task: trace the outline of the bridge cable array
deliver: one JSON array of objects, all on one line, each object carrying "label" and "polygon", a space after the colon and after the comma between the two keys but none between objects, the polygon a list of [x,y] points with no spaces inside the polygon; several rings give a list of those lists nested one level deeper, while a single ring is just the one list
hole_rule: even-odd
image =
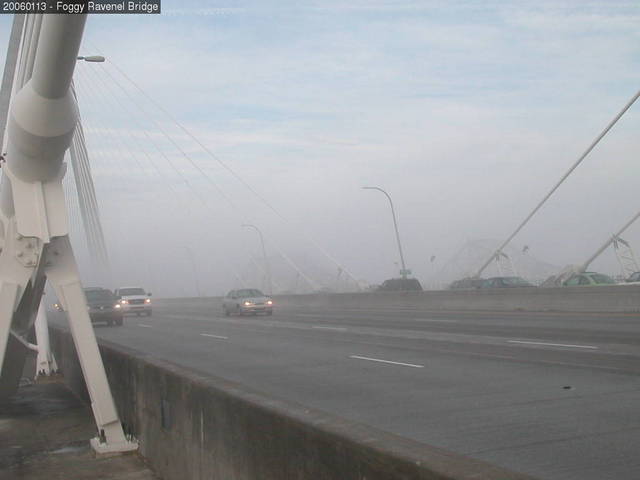
[{"label": "bridge cable array", "polygon": [[[119,162],[119,171],[126,172],[131,166],[122,160],[129,157],[135,162],[139,169],[143,174],[146,170],[130,145],[126,145],[125,136],[119,134],[102,123],[92,119],[90,123],[100,123],[99,130],[106,132],[111,139],[117,139],[120,144],[112,142],[113,147],[118,151],[119,155],[116,155],[115,161]],[[182,179],[184,183],[204,207],[209,209],[209,206],[198,191],[193,187],[180,170],[176,167],[152,138],[148,134],[145,128],[141,128],[150,143],[156,148],[158,152],[168,163],[172,168]],[[141,150],[152,166],[155,172],[168,190],[172,192],[174,198],[181,198],[173,185],[166,178],[157,164],[151,157],[148,152],[143,143],[138,143],[138,146],[142,146]],[[172,218],[180,219],[184,218],[185,212],[191,212],[191,210],[185,206],[182,210],[178,209],[174,202],[168,202],[175,209],[175,213]],[[229,264],[225,258],[221,258],[222,262],[226,265],[227,269],[232,272],[238,281],[242,282],[237,270]],[[108,105],[113,112],[117,108],[100,96],[92,95],[92,98],[100,98],[103,105]],[[138,141],[134,135],[129,131],[125,130],[127,136]],[[130,119],[138,125],[137,121],[133,115]],[[77,82],[82,86],[85,82]],[[125,150],[129,152],[129,155],[125,155]]]},{"label": "bridge cable array", "polygon": [[[262,195],[258,192],[233,169],[193,134],[180,122],[158,102],[152,98],[149,94],[132,79],[116,64],[111,60],[107,58],[107,63],[110,65],[138,91],[153,105],[199,146],[224,169],[228,172],[257,198],[262,203],[287,225],[291,227],[291,222],[280,212]],[[353,280],[358,289],[359,285],[357,278],[345,267],[324,249],[314,240],[299,229],[294,228],[302,237],[319,251],[339,269]],[[193,162],[193,166],[206,178],[211,181],[210,176]],[[112,75],[110,75],[104,65],[101,65],[103,70],[114,82],[118,83]],[[101,52],[97,48],[96,51]]]},{"label": "bridge cable array", "polygon": [[[178,169],[144,127],[136,119],[135,115],[119,101],[117,95],[107,95],[110,101],[115,98],[120,108],[127,111],[129,115],[127,118],[134,121],[141,130],[147,139],[164,159],[203,206],[210,212],[214,214],[210,206],[194,186],[190,182],[179,168]],[[151,118],[153,124],[171,144],[175,146],[186,160],[204,174],[201,168],[197,166],[189,156],[156,121]],[[317,288],[317,284],[309,277],[280,249],[272,243],[273,246],[291,267],[313,288]],[[120,83],[107,72],[106,73],[112,79],[114,84],[118,86],[145,117],[149,119],[150,115],[126,90]],[[231,200],[215,183],[212,179],[207,177],[208,181],[236,212],[240,209]],[[164,179],[161,171],[153,161],[149,155],[146,148],[142,148],[146,157],[151,163],[159,176]],[[91,83],[95,84],[94,79],[101,83],[106,90],[111,91],[109,84],[96,73]],[[238,280],[244,283],[235,268],[230,268]],[[168,187],[177,195],[170,182],[165,182]],[[117,136],[112,130],[102,127],[113,136]],[[110,103],[111,110],[117,110],[118,107]],[[127,133],[130,137],[135,138],[128,130]],[[181,216],[185,212],[179,212]],[[91,95],[92,98],[97,95]],[[140,169],[142,167],[138,162]],[[131,157],[137,160],[136,157]]]},{"label": "bridge cable array", "polygon": [[640,89],[631,98],[622,109],[599,134],[568,170],[563,175],[560,179],[528,215],[518,226],[515,230],[498,248],[480,268],[474,276],[479,277],[486,268],[495,258],[499,257],[502,251],[540,209],[560,186],[582,162],[606,135],[635,102],[640,96]]}]

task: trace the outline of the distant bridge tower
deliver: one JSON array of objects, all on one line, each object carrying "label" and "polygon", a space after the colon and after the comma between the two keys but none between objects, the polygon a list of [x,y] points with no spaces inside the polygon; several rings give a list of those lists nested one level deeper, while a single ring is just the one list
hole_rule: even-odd
[{"label": "distant bridge tower", "polygon": [[640,271],[640,268],[633,250],[629,243],[618,236],[614,236],[613,241],[614,250],[621,269],[621,273],[624,278],[628,278],[632,273]]},{"label": "distant bridge tower", "polygon": [[498,251],[495,256],[494,259],[499,276],[517,276],[517,271],[511,259],[507,254],[502,251]]}]

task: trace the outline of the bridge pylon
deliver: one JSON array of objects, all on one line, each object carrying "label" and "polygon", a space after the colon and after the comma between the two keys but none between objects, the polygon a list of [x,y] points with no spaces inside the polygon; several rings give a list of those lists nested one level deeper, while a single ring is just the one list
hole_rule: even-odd
[{"label": "bridge pylon", "polygon": [[71,143],[78,120],[77,104],[70,90],[71,82],[86,19],[85,15],[27,15],[21,45],[21,59],[16,77],[20,81],[15,86],[8,123],[6,161],[2,166],[2,177],[0,185],[0,396],[10,395],[17,389],[29,345],[26,339],[33,329],[46,281],[50,281],[66,311],[73,339],[89,394],[98,432],[91,444],[96,451],[102,453],[136,450],[138,443],[125,436],[119,419],[87,308],[87,304],[68,234],[68,221],[62,184],[65,172],[64,155]]}]

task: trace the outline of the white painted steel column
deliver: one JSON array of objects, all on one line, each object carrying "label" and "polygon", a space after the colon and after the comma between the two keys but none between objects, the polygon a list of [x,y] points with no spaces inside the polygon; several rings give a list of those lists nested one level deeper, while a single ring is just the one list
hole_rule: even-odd
[{"label": "white painted steel column", "polygon": [[[71,143],[78,118],[77,106],[70,87],[86,19],[85,15],[45,15],[42,20],[31,78],[25,77],[26,83],[14,96],[10,112],[7,149],[7,162],[3,167],[3,189],[10,185],[9,196],[4,190],[0,202],[5,218],[3,225],[3,248],[0,255],[0,372],[4,361],[9,330],[18,326],[23,335],[30,329],[40,302],[45,277],[49,279],[67,312],[73,338],[90,397],[99,435],[90,442],[97,452],[117,452],[137,449],[137,444],[125,437],[113,400],[89,315],[86,301],[68,236],[68,221],[62,185],[64,173],[63,157]],[[31,310],[17,315],[15,308],[18,302],[29,305]],[[28,58],[24,63],[30,68]]]}]

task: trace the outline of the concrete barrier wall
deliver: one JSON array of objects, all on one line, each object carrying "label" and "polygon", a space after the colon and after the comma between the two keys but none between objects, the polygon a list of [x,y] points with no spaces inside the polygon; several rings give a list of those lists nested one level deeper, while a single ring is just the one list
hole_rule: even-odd
[{"label": "concrete barrier wall", "polygon": [[461,311],[548,311],[571,312],[640,312],[640,286],[628,286],[544,288],[492,289],[457,291],[396,292],[392,293],[387,292],[319,295],[286,296],[278,299],[278,303],[297,306],[308,305],[331,308],[335,307],[360,308],[364,307],[393,308],[412,308],[424,310]]},{"label": "concrete barrier wall", "polygon": [[[640,312],[640,285],[615,285],[613,286],[545,288],[490,289],[446,291],[404,292],[376,292],[333,294],[314,294],[274,296],[276,307],[352,308],[409,309],[428,311],[532,311],[631,313]],[[210,306],[215,313],[221,313],[221,299],[217,297],[209,298],[179,299],[154,299],[155,304],[179,307]]]},{"label": "concrete barrier wall", "polygon": [[[271,398],[235,383],[197,373],[120,346],[100,341],[101,351],[116,403],[126,431],[133,433],[140,441],[140,452],[162,479],[169,480],[356,480],[443,480],[450,479],[471,480],[523,480],[530,477],[509,472],[493,466],[342,419],[286,401]],[[78,394],[86,398],[86,392],[69,330],[54,326],[51,333],[52,348],[67,382]]]}]

